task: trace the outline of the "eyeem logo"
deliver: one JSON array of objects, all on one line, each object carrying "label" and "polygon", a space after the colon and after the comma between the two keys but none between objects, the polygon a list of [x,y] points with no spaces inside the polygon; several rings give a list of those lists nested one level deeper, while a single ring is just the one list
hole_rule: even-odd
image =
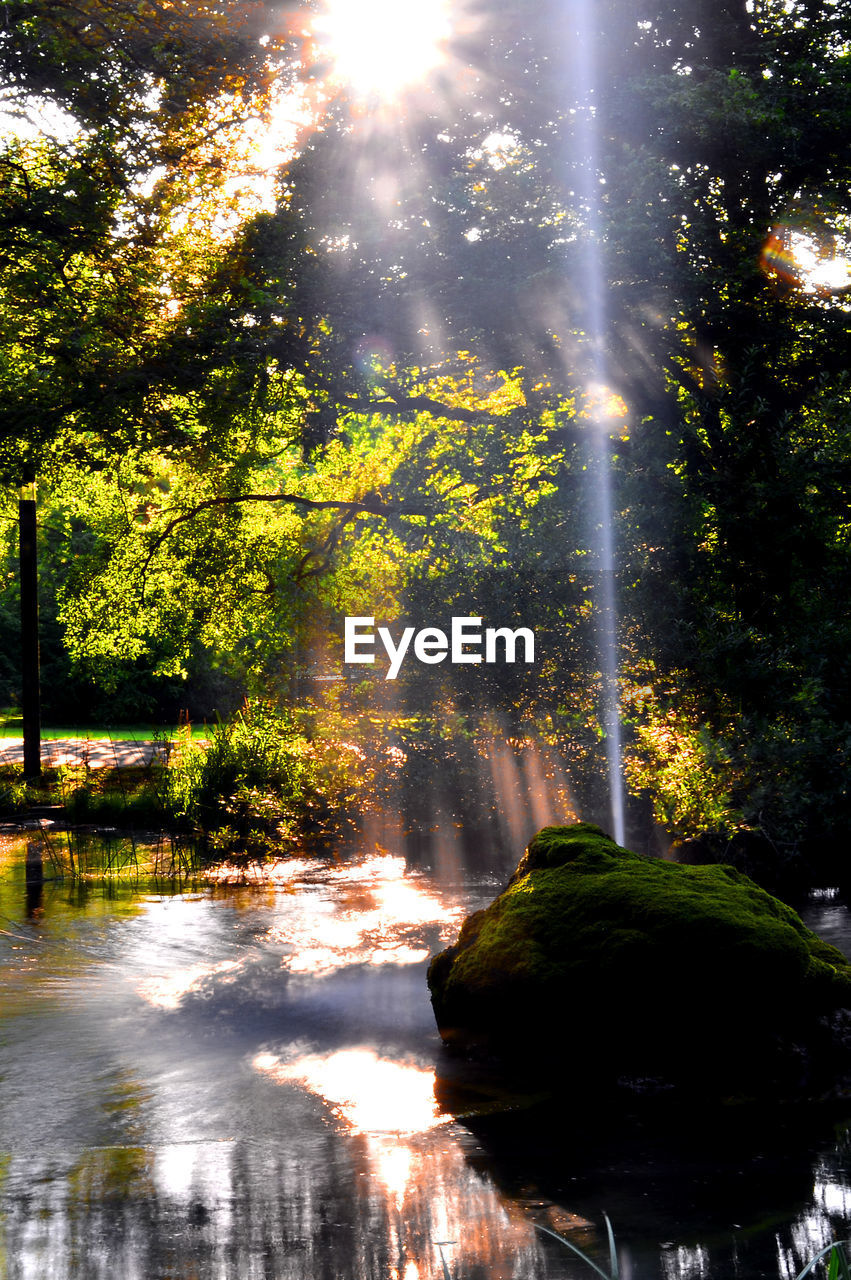
[{"label": "eyeem logo", "polygon": [[[450,634],[434,626],[417,630],[413,626],[405,627],[397,644],[386,627],[377,627],[377,634],[389,659],[389,666],[384,679],[395,680],[413,641],[413,656],[423,664],[434,664],[444,661],[448,656],[451,663],[514,663],[517,659],[518,644],[522,643],[525,663],[534,663],[534,634],[529,628],[486,628],[483,635],[481,628],[482,617],[452,617]],[[374,616],[358,616],[345,618],[345,640],[344,663],[349,664],[373,664],[375,660]],[[480,651],[484,641],[484,657]]]}]

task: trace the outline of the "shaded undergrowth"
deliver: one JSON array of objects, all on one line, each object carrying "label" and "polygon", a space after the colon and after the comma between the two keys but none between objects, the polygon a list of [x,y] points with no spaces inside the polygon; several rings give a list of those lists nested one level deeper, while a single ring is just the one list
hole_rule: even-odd
[{"label": "shaded undergrowth", "polygon": [[174,735],[155,738],[155,750],[148,764],[130,767],[119,764],[98,768],[83,754],[79,762],[45,769],[39,780],[25,780],[21,764],[0,768],[0,815],[13,820],[47,816],[66,825],[129,832],[166,832],[192,839],[200,860],[260,858],[281,852],[298,842],[300,848],[329,841],[347,826],[353,793],[351,761],[339,743],[320,747],[303,732],[292,717],[260,702],[247,702],[231,720],[210,727],[206,740],[197,740],[187,724]]}]

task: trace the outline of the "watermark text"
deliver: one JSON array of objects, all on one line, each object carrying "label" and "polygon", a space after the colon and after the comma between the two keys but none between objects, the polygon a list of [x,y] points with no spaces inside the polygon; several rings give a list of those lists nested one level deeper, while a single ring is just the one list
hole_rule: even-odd
[{"label": "watermark text", "polygon": [[436,664],[448,659],[453,664],[505,663],[512,664],[518,660],[518,651],[522,653],[522,662],[534,663],[535,641],[533,630],[523,627],[513,630],[507,627],[482,629],[482,618],[474,616],[452,617],[449,634],[441,628],[428,626],[418,629],[412,626],[405,627],[397,641],[383,625],[374,630],[375,618],[371,616],[352,616],[345,619],[344,642],[344,663],[349,664],[374,664],[379,641],[390,662],[384,679],[396,680],[405,659],[411,654],[422,664]]}]

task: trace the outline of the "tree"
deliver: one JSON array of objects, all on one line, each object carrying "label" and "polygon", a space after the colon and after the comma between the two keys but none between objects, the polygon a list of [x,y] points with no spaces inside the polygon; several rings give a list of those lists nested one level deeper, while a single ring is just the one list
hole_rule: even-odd
[{"label": "tree", "polygon": [[[146,443],[185,449],[210,445],[225,427],[227,396],[242,393],[238,372],[246,346],[231,326],[234,290],[239,291],[238,257],[216,221],[229,211],[224,194],[244,130],[269,101],[272,72],[269,54],[260,46],[242,5],[223,0],[199,7],[89,0],[74,6],[11,1],[0,41],[0,76],[5,114],[13,124],[0,156],[0,467],[8,483],[30,485],[60,460],[96,467],[127,448]],[[25,756],[29,773],[39,770],[33,492],[21,505],[21,579],[25,661]],[[189,393],[216,403],[187,433],[174,397]]]},{"label": "tree", "polygon": [[[502,368],[523,367],[528,403],[542,409],[580,393],[596,363],[628,408],[629,439],[616,446],[624,564],[621,594],[624,642],[640,646],[632,682],[635,693],[650,680],[658,708],[680,705],[717,746],[715,770],[732,760],[733,823],[760,824],[797,843],[812,812],[797,802],[817,770],[840,779],[849,719],[843,621],[837,604],[849,586],[842,543],[847,490],[844,459],[844,371],[847,360],[848,153],[850,7],[691,2],[676,6],[613,1],[596,6],[589,25],[579,10],[516,4],[486,17],[464,54],[477,73],[469,98],[434,95],[426,113],[405,119],[398,136],[370,135],[354,118],[337,132],[328,127],[290,168],[290,200],[328,264],[326,301],[339,348],[387,347],[400,364],[434,362],[462,345]],[[601,342],[590,342],[585,263],[593,252],[604,280]],[[838,783],[819,793],[840,825],[845,803]],[[772,781],[769,759],[780,750],[792,763]],[[785,743],[765,727],[779,704]],[[837,594],[828,598],[813,585],[826,580]]]},{"label": "tree", "polygon": [[[134,498],[168,466],[167,510],[153,497],[148,528],[134,515],[105,556],[116,569],[137,551],[164,605],[145,625],[156,633],[175,589],[199,604],[190,621],[171,623],[176,665],[193,626],[208,627],[216,606],[200,586],[205,561],[244,579],[260,655],[303,627],[377,560],[377,530],[409,568],[381,579],[401,610],[418,601],[454,607],[469,592],[463,568],[473,560],[483,570],[476,601],[539,611],[565,636],[562,663],[492,692],[539,717],[578,681],[593,688],[587,615],[595,609],[584,486],[595,452],[613,452],[622,557],[620,600],[626,680],[638,747],[672,713],[685,741],[710,743],[702,758],[730,783],[725,822],[754,825],[789,804],[822,758],[843,759],[847,704],[843,623],[832,600],[812,588],[816,574],[844,593],[847,296],[839,279],[847,237],[848,6],[764,5],[602,0],[593,10],[513,0],[456,40],[444,78],[377,123],[341,95],[281,173],[278,207],[220,237],[214,224],[239,118],[262,102],[272,70],[296,81],[297,51],[261,11],[232,33],[223,23],[236,7],[164,10],[90,4],[82,27],[49,6],[26,47],[12,35],[0,53],[14,86],[32,94],[43,70],[32,48],[52,49],[50,92],[89,129],[50,145],[19,141],[5,176],[6,224],[26,228],[5,273],[7,458],[79,460],[107,468],[123,453]],[[779,742],[765,726],[779,694],[789,768],[773,790],[767,761]],[[611,446],[587,431],[594,398],[616,405]],[[649,752],[632,776],[666,794],[672,772]],[[98,620],[88,605],[73,644],[94,654]],[[589,708],[567,697],[565,723],[594,720]],[[113,87],[126,68],[133,91],[119,114]],[[489,397],[500,378],[517,399],[496,411]],[[564,560],[551,549],[556,529],[567,538]],[[188,43],[198,21],[203,34],[197,58]],[[223,529],[238,548],[227,561]],[[828,804],[842,811],[837,783]]]}]

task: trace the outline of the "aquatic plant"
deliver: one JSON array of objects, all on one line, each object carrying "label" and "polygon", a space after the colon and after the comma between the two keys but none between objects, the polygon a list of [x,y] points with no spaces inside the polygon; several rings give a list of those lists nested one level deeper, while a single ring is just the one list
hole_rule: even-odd
[{"label": "aquatic plant", "polygon": [[[805,1280],[806,1276],[814,1275],[819,1263],[826,1262],[826,1280],[851,1280],[851,1270],[847,1251],[850,1242],[832,1241],[815,1255],[794,1280]],[[603,1214],[606,1226],[609,1252],[609,1271],[605,1270],[593,1259],[570,1240],[550,1228],[535,1223],[536,1230],[546,1234],[557,1240],[575,1254],[602,1280],[621,1280],[613,1230],[608,1216]]]},{"label": "aquatic plant", "polygon": [[604,1212],[603,1217],[606,1225],[609,1254],[609,1270],[606,1271],[587,1254],[576,1245],[565,1237],[552,1229],[538,1224],[534,1224],[537,1230],[554,1238],[569,1249],[603,1280],[620,1280],[620,1273],[613,1229],[608,1217]]},{"label": "aquatic plant", "polygon": [[850,1242],[832,1241],[815,1255],[798,1275],[795,1280],[803,1280],[806,1276],[814,1274],[817,1264],[823,1260],[827,1260],[827,1280],[851,1280],[851,1267],[849,1263],[847,1250]]},{"label": "aquatic plant", "polygon": [[[826,1280],[851,1280],[851,1266],[848,1255],[849,1242],[832,1241],[816,1254],[798,1274],[794,1280],[805,1280],[805,1277],[814,1275],[820,1262],[826,1264]],[[538,1224],[534,1224],[537,1230],[554,1238],[580,1258],[601,1280],[621,1280],[613,1229],[608,1217],[604,1212],[609,1252],[609,1271],[605,1270],[593,1259],[569,1239],[548,1227]]]}]

